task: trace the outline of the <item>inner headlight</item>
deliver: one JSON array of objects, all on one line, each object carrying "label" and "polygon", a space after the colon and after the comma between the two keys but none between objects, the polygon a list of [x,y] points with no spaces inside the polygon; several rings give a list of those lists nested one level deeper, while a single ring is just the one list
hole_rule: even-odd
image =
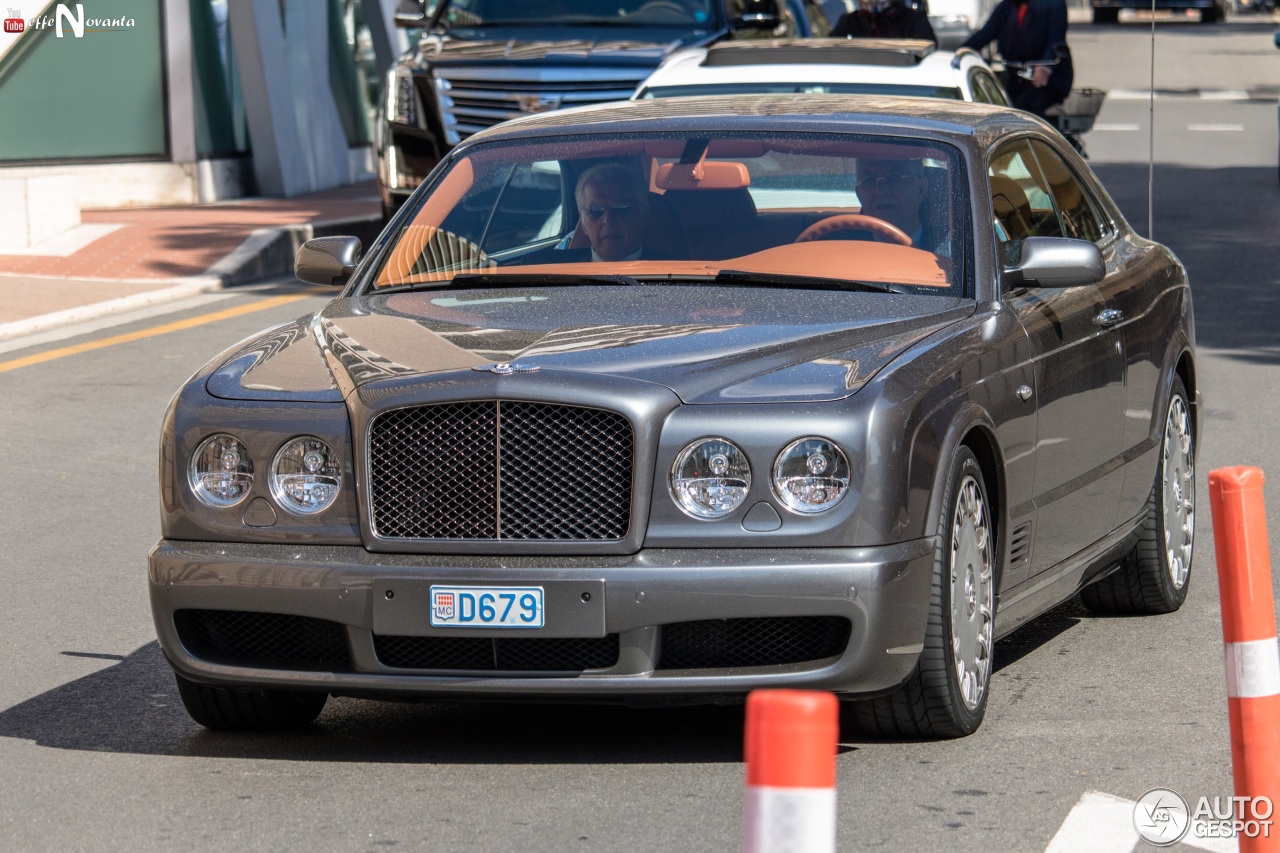
[{"label": "inner headlight", "polygon": [[271,466],[270,483],[272,495],[280,506],[292,513],[306,515],[321,512],[333,503],[341,489],[341,463],[336,453],[323,441],[315,437],[305,436],[288,441],[277,453]]},{"label": "inner headlight", "polygon": [[188,479],[191,490],[201,502],[213,508],[226,508],[238,504],[249,492],[253,483],[253,464],[247,449],[239,440],[229,434],[216,434],[204,440],[191,457],[188,472]]},{"label": "inner headlight", "polygon": [[784,448],[775,461],[772,474],[773,488],[776,496],[789,509],[802,513],[818,513],[834,507],[848,491],[850,479],[847,458],[838,446],[826,439],[811,437],[797,440]]},{"label": "inner headlight", "polygon": [[672,466],[670,481],[671,493],[677,504],[688,514],[701,519],[720,518],[732,512],[744,502],[750,487],[751,474],[746,455],[736,446],[723,438],[706,438],[691,443],[682,450]]}]

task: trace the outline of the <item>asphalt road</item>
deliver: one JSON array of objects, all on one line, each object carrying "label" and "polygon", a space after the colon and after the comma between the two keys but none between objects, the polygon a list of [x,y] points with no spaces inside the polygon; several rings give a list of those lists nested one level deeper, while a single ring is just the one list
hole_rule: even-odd
[{"label": "asphalt road", "polygon": [[[168,850],[180,848],[255,850],[734,850],[740,847],[743,776],[740,707],[667,710],[499,705],[389,705],[348,699],[332,701],[311,731],[283,736],[232,736],[207,732],[188,720],[154,639],[144,580],[145,553],[158,537],[156,457],[160,419],[170,395],[206,359],[252,331],[321,305],[321,292],[283,287],[299,301],[261,308],[275,292],[244,292],[175,313],[0,354],[0,642],[5,664],[0,686],[0,845],[9,850]],[[1267,493],[1273,540],[1280,529],[1280,454],[1273,439],[1280,410],[1280,188],[1277,184],[1275,103],[1179,96],[1156,101],[1155,236],[1179,252],[1194,280],[1202,385],[1208,409],[1198,468],[1197,544],[1190,597],[1176,615],[1137,619],[1098,618],[1069,603],[999,644],[988,719],[976,735],[956,742],[908,743],[859,740],[846,728],[838,760],[840,849],[1044,851],[1076,803],[1091,790],[1130,800],[1155,787],[1173,788],[1189,799],[1232,793],[1215,564],[1205,481],[1211,468],[1255,464],[1272,474]],[[1254,22],[1223,27],[1161,26],[1158,44],[1179,57],[1166,88],[1232,90],[1280,83],[1280,52],[1271,47],[1271,25]],[[1077,25],[1071,30],[1081,85],[1144,90],[1149,32],[1143,25],[1097,28]],[[1141,232],[1147,228],[1146,124],[1137,131],[1099,130],[1086,137],[1095,167]],[[234,306],[261,310],[9,369],[13,360],[198,317]],[[1119,99],[1107,103],[1100,124],[1145,123],[1146,103]],[[1241,131],[1179,131],[1192,124],[1241,125]]]}]

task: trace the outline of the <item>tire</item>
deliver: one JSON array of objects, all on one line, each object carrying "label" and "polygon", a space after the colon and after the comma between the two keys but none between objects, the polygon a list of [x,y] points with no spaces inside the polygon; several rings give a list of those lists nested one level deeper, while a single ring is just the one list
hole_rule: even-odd
[{"label": "tire", "polygon": [[1186,391],[1181,380],[1175,376],[1162,439],[1160,462],[1145,509],[1137,543],[1118,571],[1084,588],[1080,594],[1082,603],[1092,612],[1105,614],[1142,614],[1169,613],[1178,610],[1186,599],[1190,582],[1195,517],[1194,426]]},{"label": "tire", "polygon": [[1094,24],[1114,24],[1118,23],[1119,10],[1115,8],[1094,8],[1092,19]]},{"label": "tire", "polygon": [[1201,10],[1200,24],[1210,24],[1217,23],[1225,17],[1220,7],[1216,5]]},{"label": "tire", "polygon": [[883,737],[950,738],[971,734],[980,726],[985,713],[992,669],[995,573],[999,558],[998,541],[982,472],[970,448],[959,447],[947,483],[940,522],[941,540],[935,560],[928,621],[923,651],[912,674],[893,694],[853,703],[851,712],[855,725],[865,734]]},{"label": "tire", "polygon": [[223,731],[276,731],[299,728],[313,722],[321,712],[328,698],[326,693],[269,689],[236,689],[210,686],[191,681],[175,673],[178,690],[185,709],[194,721],[207,728]]}]

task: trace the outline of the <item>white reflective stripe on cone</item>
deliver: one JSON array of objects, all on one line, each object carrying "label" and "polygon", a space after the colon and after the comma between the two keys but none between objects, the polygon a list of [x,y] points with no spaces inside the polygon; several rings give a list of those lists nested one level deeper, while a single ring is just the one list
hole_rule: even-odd
[{"label": "white reflective stripe on cone", "polygon": [[746,792],[745,817],[745,853],[835,853],[836,790],[832,788],[779,788],[748,785]]},{"label": "white reflective stripe on cone", "polygon": [[1226,660],[1227,692],[1230,698],[1258,698],[1280,694],[1280,647],[1276,638],[1264,640],[1225,644]]}]

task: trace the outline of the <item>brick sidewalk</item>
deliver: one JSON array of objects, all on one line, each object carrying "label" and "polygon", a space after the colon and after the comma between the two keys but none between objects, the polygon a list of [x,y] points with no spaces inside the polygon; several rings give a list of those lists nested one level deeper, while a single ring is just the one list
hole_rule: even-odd
[{"label": "brick sidewalk", "polygon": [[381,213],[377,191],[372,181],[289,199],[255,199],[205,205],[165,208],[90,210],[82,211],[83,224],[117,224],[123,226],[65,257],[33,255],[0,255],[0,275],[53,277],[65,279],[155,280],[161,282],[201,274],[236,249],[254,230],[299,224],[371,217]]},{"label": "brick sidewalk", "polygon": [[206,205],[163,208],[136,208],[82,211],[82,224],[120,226],[65,256],[0,254],[0,328],[14,334],[49,314],[50,324],[62,316],[57,313],[78,309],[99,310],[98,305],[130,297],[156,300],[185,290],[174,286],[204,273],[236,251],[256,230],[317,223],[364,223],[367,232],[369,221],[381,215],[377,186],[371,181],[290,199],[252,199]]}]

